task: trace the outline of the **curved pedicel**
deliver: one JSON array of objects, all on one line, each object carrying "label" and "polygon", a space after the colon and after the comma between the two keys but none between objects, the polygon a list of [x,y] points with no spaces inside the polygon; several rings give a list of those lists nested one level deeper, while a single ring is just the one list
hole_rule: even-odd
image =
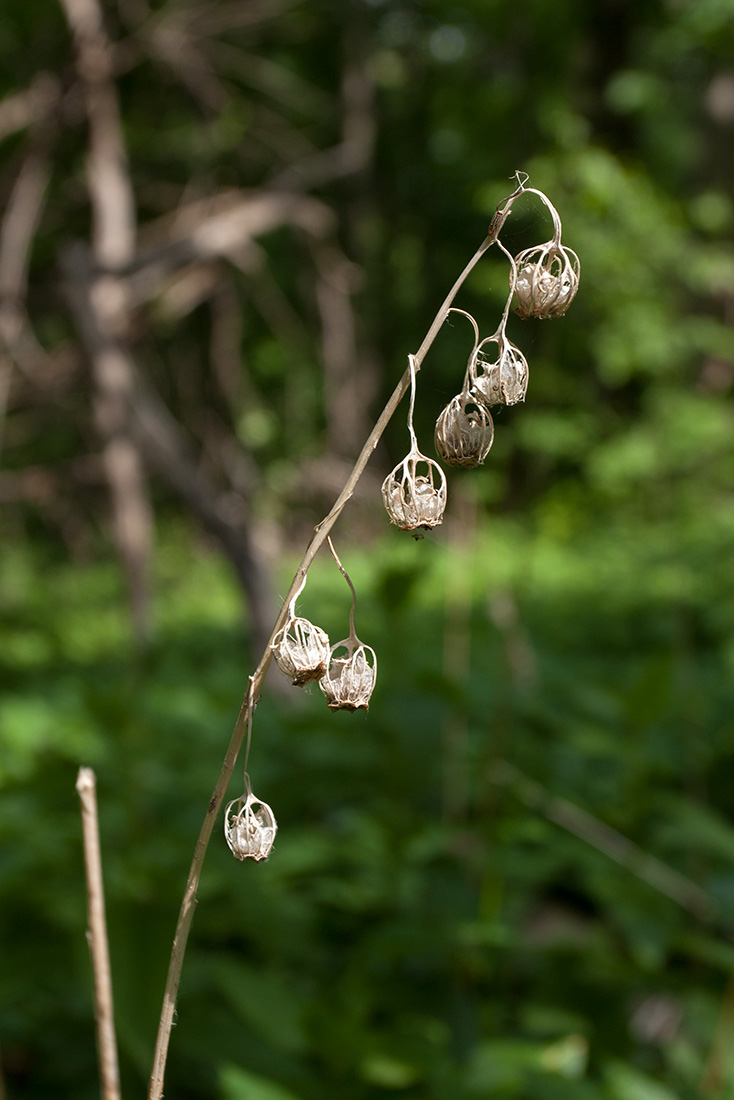
[{"label": "curved pedicel", "polygon": [[352,592],[352,603],[350,611],[350,635],[337,643],[331,649],[328,670],[318,683],[326,699],[329,709],[353,711],[367,709],[376,682],[377,670],[377,658],[374,650],[360,641],[356,633],[355,623],[356,591],[334,548],[332,540],[327,539],[333,558]]},{"label": "curved pedicel", "polygon": [[536,317],[543,318],[562,316],[567,310],[578,290],[580,276],[580,262],[577,253],[561,244],[562,224],[558,211],[544,193],[534,188],[524,186],[527,178],[521,179],[518,172],[518,189],[506,200],[503,209],[497,213],[504,221],[509,214],[515,200],[522,194],[534,194],[541,200],[550,213],[553,221],[553,237],[543,244],[525,249],[514,258],[510,286],[511,295],[514,288],[516,300],[515,312],[522,318]]},{"label": "curved pedicel", "polygon": [[438,463],[422,454],[418,447],[413,425],[415,394],[415,358],[410,355],[411,381],[411,395],[408,419],[411,447],[405,459],[394,468],[384,481],[382,487],[383,502],[391,522],[402,530],[418,532],[417,537],[421,537],[421,532],[441,524],[447,500],[447,488],[445,475]]}]

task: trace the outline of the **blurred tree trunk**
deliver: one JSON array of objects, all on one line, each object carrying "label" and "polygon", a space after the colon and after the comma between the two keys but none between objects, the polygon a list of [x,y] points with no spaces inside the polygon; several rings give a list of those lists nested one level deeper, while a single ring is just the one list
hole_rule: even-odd
[{"label": "blurred tree trunk", "polygon": [[110,44],[97,0],[60,0],[74,37],[77,69],[84,91],[88,124],[87,184],[93,213],[92,256],[96,272],[83,274],[80,251],[66,273],[71,276],[70,299],[90,357],[94,389],[93,402],[95,423],[102,440],[103,463],[111,495],[113,536],[126,573],[134,625],[138,639],[143,640],[150,631],[150,561],[153,539],[153,517],[140,453],[132,434],[130,415],[133,378],[124,341],[129,328],[127,284],[113,273],[129,262],[135,252],[135,205],[122,129]]}]

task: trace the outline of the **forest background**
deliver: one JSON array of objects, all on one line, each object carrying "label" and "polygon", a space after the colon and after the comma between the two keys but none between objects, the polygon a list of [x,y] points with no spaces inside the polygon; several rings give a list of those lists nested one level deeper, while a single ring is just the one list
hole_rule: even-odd
[{"label": "forest background", "polygon": [[[734,447],[734,199],[734,2],[730,0],[461,0],[104,0],[3,0],[0,31],[0,403],[2,410],[0,837],[0,1097],[83,1099],[98,1095],[76,773],[80,763],[96,768],[124,1096],[144,1093],[176,913],[194,843],[250,673],[314,524],[329,510],[371,425],[453,281],[478,245],[517,168],[554,200],[582,267],[580,294],[563,320],[509,322],[531,365],[527,402],[497,415],[495,444],[482,469],[450,472],[447,521],[420,543],[389,527],[378,485],[408,448],[402,405],[333,535],[358,591],[358,632],[378,651],[379,679],[368,715],[327,714],[318,690],[300,693],[273,670],[256,717],[250,768],[256,792],[273,806],[281,828],[269,863],[239,865],[216,835],[203,875],[173,1037],[166,1095],[227,1100],[483,1100],[661,1100],[734,1097]],[[444,327],[419,376],[415,431],[428,452],[436,414],[459,389],[471,341],[460,317]],[[320,555],[298,608],[337,639],[347,634],[348,590],[329,557]],[[491,252],[474,271],[457,302],[493,331],[507,291],[507,265]],[[512,214],[502,239],[513,252],[551,236],[547,213],[527,199]]]}]

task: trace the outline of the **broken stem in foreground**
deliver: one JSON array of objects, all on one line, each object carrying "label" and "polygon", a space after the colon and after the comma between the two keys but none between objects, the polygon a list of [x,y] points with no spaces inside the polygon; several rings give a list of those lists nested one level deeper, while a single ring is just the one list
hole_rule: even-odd
[{"label": "broken stem in foreground", "polygon": [[88,940],[92,961],[94,985],[94,997],[102,1100],[120,1100],[118,1057],[115,1034],[111,975],[106,924],[96,797],[96,776],[92,769],[83,766],[79,771],[76,786],[81,803],[82,822],[88,905]]}]

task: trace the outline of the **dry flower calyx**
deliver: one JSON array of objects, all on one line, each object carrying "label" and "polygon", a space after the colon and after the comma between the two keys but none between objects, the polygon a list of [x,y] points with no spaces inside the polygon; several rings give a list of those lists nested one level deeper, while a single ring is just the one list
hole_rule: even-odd
[{"label": "dry flower calyx", "polygon": [[304,618],[296,616],[295,611],[296,600],[303,590],[307,579],[305,575],[301,586],[294,596],[289,608],[288,618],[284,626],[278,631],[271,645],[274,660],[283,673],[290,677],[294,686],[301,686],[321,678],[327,670],[330,653],[330,643],[327,634],[320,628]]},{"label": "dry flower calyx", "polygon": [[464,389],[448,403],[437,420],[434,439],[437,453],[449,465],[472,468],[483,463],[491,447],[494,437],[494,425],[489,411],[481,401],[477,401],[468,390]]},{"label": "dry flower calyx", "polygon": [[515,257],[514,285],[516,301],[515,312],[522,318],[546,318],[563,316],[574,298],[579,286],[580,262],[576,253],[571,249],[563,246],[561,242],[562,225],[557,210],[541,191],[521,185],[523,192],[537,194],[549,210],[553,219],[554,230],[553,237],[544,244],[525,249]]},{"label": "dry flower calyx", "polygon": [[272,810],[269,805],[256,798],[251,791],[249,776],[245,775],[245,793],[228,804],[224,817],[224,830],[227,843],[236,858],[243,861],[248,858],[258,861],[267,860],[273,846],[278,827]]},{"label": "dry flower calyx", "polygon": [[441,412],[436,423],[434,437],[435,448],[440,457],[449,465],[471,468],[483,463],[492,445],[494,437],[494,424],[484,401],[471,394],[472,377],[471,371],[479,342],[479,331],[475,319],[463,309],[451,309],[469,320],[474,330],[474,345],[468,361],[461,393],[454,397]]},{"label": "dry flower calyx", "polygon": [[335,561],[352,591],[352,604],[350,612],[350,632],[349,637],[335,644],[331,650],[329,666],[319,685],[326,699],[329,709],[353,711],[367,709],[376,682],[377,660],[374,650],[360,641],[355,630],[356,593],[350,578],[344,569],[329,538],[329,545]]},{"label": "dry flower calyx", "polygon": [[412,354],[409,358],[411,377],[411,394],[408,418],[411,448],[404,460],[396,466],[382,484],[383,501],[391,522],[402,530],[418,532],[417,538],[423,530],[432,528],[441,524],[446,504],[447,494],[446,478],[439,465],[419,451],[413,425],[416,382],[416,359]]},{"label": "dry flower calyx", "polygon": [[[527,360],[519,348],[510,341],[504,333],[504,321],[495,334],[484,339],[477,347],[470,365],[470,379],[471,395],[488,406],[501,405],[510,406],[525,400],[529,372]],[[496,351],[492,355],[486,350],[492,345],[496,345]]]}]

